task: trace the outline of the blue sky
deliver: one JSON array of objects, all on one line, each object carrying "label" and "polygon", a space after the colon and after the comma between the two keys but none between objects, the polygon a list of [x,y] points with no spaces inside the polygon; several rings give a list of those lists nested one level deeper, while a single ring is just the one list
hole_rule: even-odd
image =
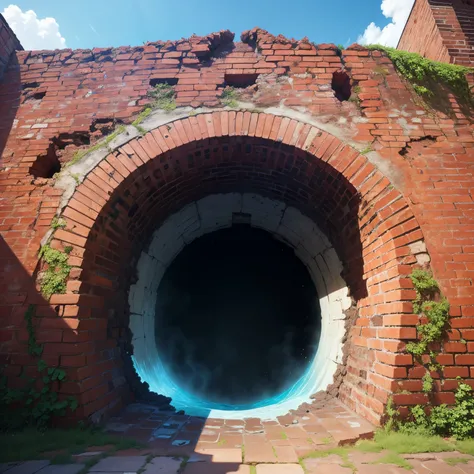
[{"label": "blue sky", "polygon": [[[98,46],[139,45],[146,41],[187,37],[194,33],[201,35],[224,29],[230,29],[239,37],[242,31],[258,25],[274,34],[281,34],[299,39],[305,36],[316,43],[331,42],[347,45],[358,40],[373,21],[376,34],[396,19],[397,10],[404,6],[403,23],[413,0],[365,0],[356,2],[345,0],[296,0],[292,2],[280,0],[240,0],[236,1],[196,0],[167,1],[139,0],[130,1],[118,0],[85,0],[72,2],[67,0],[15,0],[7,2],[1,0],[0,8],[27,49],[39,48],[49,36],[71,48],[87,48]],[[52,46],[45,43],[49,49],[57,45],[53,41]]]}]

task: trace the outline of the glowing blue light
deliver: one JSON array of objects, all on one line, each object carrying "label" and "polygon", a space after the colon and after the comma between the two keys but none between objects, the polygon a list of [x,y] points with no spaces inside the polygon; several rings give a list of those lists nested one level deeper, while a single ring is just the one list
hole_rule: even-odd
[{"label": "glowing blue light", "polygon": [[162,362],[157,351],[153,349],[150,357],[144,360],[139,360],[132,356],[135,369],[142,381],[148,383],[151,391],[172,398],[172,404],[178,411],[183,410],[188,414],[194,416],[203,416],[226,419],[254,417],[264,419],[272,419],[285,414],[290,410],[295,409],[303,403],[310,403],[310,398],[320,384],[320,379],[316,366],[316,356],[301,378],[294,383],[290,388],[276,395],[251,404],[241,405],[215,403],[198,396],[192,393],[192,387],[185,387],[177,383]]}]

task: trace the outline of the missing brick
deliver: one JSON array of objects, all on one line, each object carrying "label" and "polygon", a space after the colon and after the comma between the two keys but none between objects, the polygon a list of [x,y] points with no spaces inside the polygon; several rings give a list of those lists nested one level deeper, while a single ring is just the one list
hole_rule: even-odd
[{"label": "missing brick", "polygon": [[52,142],[51,142],[46,152],[42,154],[40,154],[30,168],[29,173],[36,178],[51,178],[57,173],[61,170],[61,164],[57,152],[57,146]]},{"label": "missing brick", "polygon": [[224,81],[225,79],[225,85],[230,87],[239,88],[246,88],[255,85],[259,74],[225,74]]},{"label": "missing brick", "polygon": [[170,86],[176,86],[178,82],[178,78],[151,78],[149,82],[150,86],[154,87],[160,84],[166,84]]},{"label": "missing brick", "polygon": [[349,75],[344,71],[337,71],[333,73],[331,85],[334,92],[335,96],[340,102],[347,101],[350,99],[352,91],[351,85],[351,81]]}]

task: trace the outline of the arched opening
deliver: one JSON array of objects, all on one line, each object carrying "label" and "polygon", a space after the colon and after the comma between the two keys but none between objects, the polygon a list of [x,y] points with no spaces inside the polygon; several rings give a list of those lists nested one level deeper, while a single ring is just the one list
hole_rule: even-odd
[{"label": "arched opening", "polygon": [[[108,410],[117,399],[125,398],[130,388],[136,393],[143,393],[143,381],[152,389],[153,375],[159,359],[155,335],[156,305],[161,280],[176,258],[196,240],[221,230],[244,225],[264,231],[290,249],[310,274],[320,307],[321,337],[313,360],[301,377],[284,381],[293,383],[292,394],[273,403],[280,411],[265,411],[270,416],[295,407],[297,401],[307,401],[311,391],[329,389],[373,421],[381,414],[390,392],[383,383],[384,377],[391,383],[383,353],[397,349],[397,328],[384,331],[384,325],[397,326],[400,313],[409,313],[411,292],[399,291],[410,286],[406,277],[415,254],[423,245],[410,246],[423,238],[418,226],[403,197],[365,157],[336,138],[311,126],[285,118],[259,113],[218,111],[171,122],[123,145],[100,161],[77,188],[63,214],[67,227],[56,232],[52,245],[60,248],[72,244],[71,258],[79,270],[71,287],[80,295],[53,297],[51,301],[80,305],[69,310],[81,320],[79,327],[87,328],[89,358],[101,371],[96,388],[86,390],[82,397],[85,415]],[[173,383],[174,391],[165,393],[160,386],[154,390],[177,401],[176,390],[186,392]],[[207,406],[206,410],[219,412],[221,407]],[[268,403],[262,392],[256,399]],[[189,407],[185,399],[180,406]]]}]

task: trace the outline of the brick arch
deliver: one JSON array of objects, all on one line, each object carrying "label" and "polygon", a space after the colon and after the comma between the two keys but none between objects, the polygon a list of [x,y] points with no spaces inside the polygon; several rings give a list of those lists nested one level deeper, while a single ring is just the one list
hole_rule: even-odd
[{"label": "brick arch", "polygon": [[89,343],[86,356],[87,366],[76,369],[70,378],[78,383],[83,416],[88,416],[111,408],[127,397],[128,390],[123,375],[122,354],[130,350],[127,344],[127,312],[126,291],[133,278],[137,255],[146,244],[151,230],[170,214],[190,201],[210,193],[244,188],[281,199],[299,208],[315,220],[332,240],[345,266],[344,276],[357,303],[358,317],[348,329],[349,344],[346,372],[339,394],[346,403],[372,421],[379,420],[389,396],[407,375],[407,367],[413,363],[410,355],[400,354],[404,346],[403,340],[416,337],[417,316],[412,315],[413,288],[409,279],[410,265],[416,262],[414,244],[423,240],[422,232],[405,199],[367,158],[337,138],[311,125],[289,118],[263,113],[217,111],[169,122],[120,147],[98,164],[78,187],[62,213],[67,226],[55,232],[51,245],[55,247],[74,246],[69,260],[73,268],[66,295],[52,295],[50,303],[59,307],[62,313],[79,319],[77,338]]}]

